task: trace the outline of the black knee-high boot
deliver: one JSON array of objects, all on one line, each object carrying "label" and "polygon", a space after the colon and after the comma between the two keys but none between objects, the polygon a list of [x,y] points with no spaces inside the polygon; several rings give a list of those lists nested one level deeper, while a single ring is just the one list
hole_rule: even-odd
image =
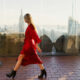
[{"label": "black knee-high boot", "polygon": [[41,74],[37,77],[39,78],[43,78],[45,75],[45,79],[47,77],[47,73],[45,69],[43,69],[42,71],[41,69]]},{"label": "black knee-high boot", "polygon": [[16,75],[16,71],[13,70],[9,73],[5,75],[10,78],[11,76],[13,80]]}]

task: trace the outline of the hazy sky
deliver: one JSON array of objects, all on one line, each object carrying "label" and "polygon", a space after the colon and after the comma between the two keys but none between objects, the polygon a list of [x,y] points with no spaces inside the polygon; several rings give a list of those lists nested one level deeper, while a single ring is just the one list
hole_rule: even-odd
[{"label": "hazy sky", "polygon": [[[23,16],[25,13],[30,13],[32,16],[35,24],[42,24],[47,25],[45,24],[56,25],[66,25],[68,24],[68,20],[69,16],[72,16],[72,0],[0,0],[0,25],[4,25],[2,24],[9,25],[18,24],[19,20],[20,12],[22,8],[23,12]],[[80,23],[80,0],[76,0],[76,9],[74,6],[74,16]],[[75,0],[73,0],[74,2],[75,5]]]}]

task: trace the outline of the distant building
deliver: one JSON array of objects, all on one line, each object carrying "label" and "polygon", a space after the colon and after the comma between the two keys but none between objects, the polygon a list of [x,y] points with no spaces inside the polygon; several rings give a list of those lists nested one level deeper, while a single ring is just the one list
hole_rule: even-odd
[{"label": "distant building", "polygon": [[70,16],[68,23],[68,34],[71,35],[75,35],[76,33],[75,26],[76,28],[75,23],[75,22]]},{"label": "distant building", "polygon": [[79,34],[80,30],[80,25],[77,21],[73,20],[70,16],[68,23],[68,34],[71,35],[80,35],[80,32]]},{"label": "distant building", "polygon": [[76,24],[76,35],[80,35],[80,25],[77,21]]},{"label": "distant building", "polygon": [[21,14],[19,20],[19,32],[24,32],[24,19],[23,14],[21,9]]}]

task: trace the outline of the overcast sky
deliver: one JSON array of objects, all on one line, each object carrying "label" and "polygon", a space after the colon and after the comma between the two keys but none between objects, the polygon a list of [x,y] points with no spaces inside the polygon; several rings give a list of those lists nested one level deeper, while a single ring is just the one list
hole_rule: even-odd
[{"label": "overcast sky", "polygon": [[[0,25],[5,25],[3,24],[8,25],[18,24],[19,20],[19,15],[20,17],[21,8],[23,11],[23,15],[26,13],[30,13],[32,16],[35,24],[40,24],[44,25],[42,24],[47,25],[47,24],[52,25],[66,25],[68,24],[68,20],[69,16],[72,16],[72,0],[0,0]],[[75,0],[74,1],[74,5],[76,6],[76,8],[74,7],[74,18],[76,18],[80,23],[80,0],[76,0],[76,5],[75,5]]]}]

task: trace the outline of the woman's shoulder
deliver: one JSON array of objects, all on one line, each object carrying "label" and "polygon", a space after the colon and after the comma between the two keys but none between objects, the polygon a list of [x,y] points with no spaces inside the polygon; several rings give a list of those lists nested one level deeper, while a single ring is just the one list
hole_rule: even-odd
[{"label": "woman's shoulder", "polygon": [[36,27],[32,24],[30,24],[30,28],[34,30],[35,28]]}]

